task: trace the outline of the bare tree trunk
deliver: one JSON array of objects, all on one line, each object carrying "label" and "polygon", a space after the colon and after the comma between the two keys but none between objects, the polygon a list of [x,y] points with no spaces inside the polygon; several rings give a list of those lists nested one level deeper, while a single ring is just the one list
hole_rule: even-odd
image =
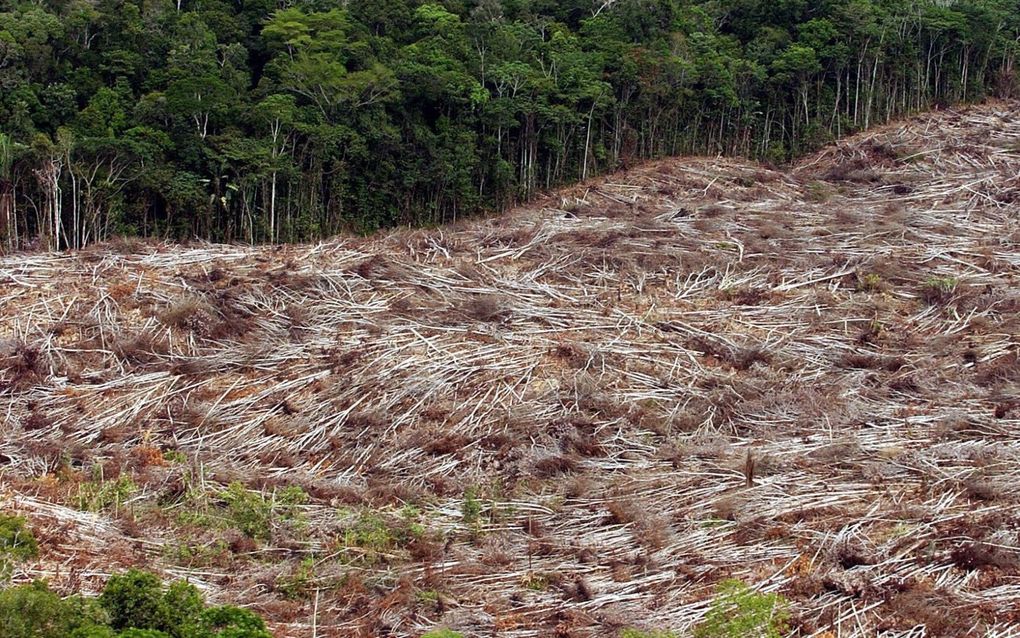
[{"label": "bare tree trunk", "polygon": [[586,180],[588,172],[589,155],[592,121],[596,103],[593,100],[593,104],[588,116],[584,152],[584,156],[582,170],[582,181]]},{"label": "bare tree trunk", "polygon": [[62,168],[62,159],[58,157],[46,160],[42,167],[34,171],[45,199],[42,217],[44,221],[39,230],[47,235],[49,248],[59,251],[61,242],[61,200],[59,184],[59,180]]},{"label": "bare tree trunk", "polygon": [[277,172],[274,170],[271,177],[270,213],[270,243],[276,243],[276,209],[277,187]]},{"label": "bare tree trunk", "polygon": [[6,244],[8,251],[12,251],[14,247],[13,243],[12,218],[12,185],[5,179],[0,182],[0,213],[0,235]]}]

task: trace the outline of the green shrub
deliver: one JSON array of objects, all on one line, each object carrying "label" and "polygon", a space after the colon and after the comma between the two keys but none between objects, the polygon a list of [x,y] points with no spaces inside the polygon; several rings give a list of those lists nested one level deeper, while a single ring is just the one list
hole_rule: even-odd
[{"label": "green shrub", "polygon": [[131,570],[124,574],[111,576],[99,599],[101,605],[109,614],[111,627],[119,631],[130,628],[147,629],[159,629],[169,625],[170,616],[163,593],[162,584],[156,575],[136,570]]},{"label": "green shrub", "polygon": [[164,622],[162,629],[175,638],[190,638],[194,636],[198,636],[201,625],[201,616],[205,609],[203,597],[197,588],[180,580],[171,584],[163,594]]},{"label": "green shrub", "polygon": [[18,561],[31,559],[38,556],[38,546],[33,534],[26,526],[25,518],[0,514],[0,560],[7,558]]},{"label": "green shrub", "polygon": [[475,526],[479,522],[482,509],[481,503],[477,496],[476,488],[470,487],[464,491],[462,507],[462,515],[464,523],[470,526]]},{"label": "green shrub", "polygon": [[190,567],[207,567],[219,564],[228,559],[231,549],[227,542],[222,539],[217,539],[207,544],[197,543],[190,543],[186,541],[181,541],[175,544],[169,544],[164,547],[164,556],[174,564]]},{"label": "green shrub", "polygon": [[355,560],[371,563],[379,560],[383,555],[405,547],[414,540],[423,538],[427,532],[426,527],[419,522],[421,514],[415,507],[406,506],[399,511],[399,516],[370,510],[357,511],[349,509],[341,509],[338,514],[343,521],[344,531],[339,540],[345,549],[359,550],[349,552]]},{"label": "green shrub", "polygon": [[295,566],[289,575],[279,577],[276,582],[276,589],[286,598],[293,600],[308,598],[313,589],[314,569],[315,561],[312,557],[304,558],[297,566]]},{"label": "green shrub", "polygon": [[388,551],[396,545],[397,541],[389,526],[382,516],[374,512],[362,512],[354,522],[344,531],[344,544],[349,547],[356,547],[371,552],[378,553]]},{"label": "green shrub", "polygon": [[825,183],[816,181],[809,184],[807,186],[805,194],[805,198],[809,201],[817,203],[824,203],[830,200],[833,194],[832,189]]},{"label": "green shrub", "polygon": [[138,486],[129,478],[125,476],[113,481],[98,480],[83,482],[78,487],[77,505],[82,511],[99,512],[112,508],[116,511],[133,494],[138,490]]},{"label": "green shrub", "polygon": [[871,292],[878,292],[882,290],[884,286],[883,282],[880,276],[874,273],[870,273],[862,275],[858,275],[858,284],[857,286],[859,290]]},{"label": "green shrub", "polygon": [[0,514],[0,583],[5,582],[12,576],[14,563],[34,558],[38,555],[38,546],[33,534],[26,526],[24,518]]},{"label": "green shrub", "polygon": [[718,588],[719,595],[713,603],[704,621],[695,628],[694,638],[780,638],[787,630],[788,613],[786,600],[776,594],[766,594],[757,592],[740,580],[731,579],[721,582]]},{"label": "green shrub", "polygon": [[544,591],[549,587],[550,579],[547,574],[529,572],[521,578],[521,582],[522,586],[529,590],[536,591]]},{"label": "green shrub", "polygon": [[200,592],[193,586],[180,581],[165,588],[155,575],[131,569],[128,573],[112,576],[97,602],[75,597],[63,600],[42,582],[14,587],[0,592],[0,638],[272,638],[261,618],[249,611],[229,606],[206,608]]},{"label": "green shrub", "polygon": [[921,291],[921,295],[925,302],[931,305],[935,305],[948,302],[957,289],[959,283],[957,279],[949,277],[933,277],[926,279]]},{"label": "green shrub", "polygon": [[162,452],[162,457],[165,462],[172,464],[182,464],[187,462],[187,456],[182,452],[178,450],[166,450]]},{"label": "green shrub", "polygon": [[257,540],[269,540],[271,529],[272,505],[263,495],[249,491],[239,482],[232,482],[220,496],[226,504],[229,516],[238,529],[251,538]]},{"label": "green shrub", "polygon": [[7,638],[64,638],[71,632],[72,624],[71,609],[54,593],[49,590],[45,583],[38,581],[32,584],[9,588],[0,592],[0,636]]},{"label": "green shrub", "polygon": [[205,629],[213,633],[214,638],[273,638],[272,634],[266,629],[264,621],[258,616],[250,611],[230,606],[208,608],[201,616],[202,624]]},{"label": "green shrub", "polygon": [[30,584],[13,587],[0,591],[0,635],[4,638],[110,638],[114,635],[111,629],[105,632],[99,631],[105,624],[106,616],[102,609],[92,600],[75,597],[63,600],[42,581],[36,581]]},{"label": "green shrub", "polygon": [[300,486],[292,485],[275,492],[272,500],[271,513],[273,517],[290,526],[293,530],[298,531],[304,530],[307,526],[307,521],[301,507],[309,502],[310,497]]}]

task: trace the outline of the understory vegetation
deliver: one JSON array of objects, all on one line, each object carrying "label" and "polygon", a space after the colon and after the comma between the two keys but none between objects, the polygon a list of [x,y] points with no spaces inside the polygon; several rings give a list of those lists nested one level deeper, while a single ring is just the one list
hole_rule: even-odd
[{"label": "understory vegetation", "polygon": [[1020,15],[1010,0],[824,0],[737,1],[693,0],[373,0],[228,3],[222,0],[43,0],[0,0],[0,250],[37,246],[78,248],[117,234],[253,242],[297,241],[400,224],[434,224],[519,201],[541,190],[626,166],[640,159],[686,153],[730,153],[780,161],[902,113],[1014,91]]},{"label": "understory vegetation", "polygon": [[33,534],[26,526],[24,518],[0,514],[0,584],[8,579],[15,563],[33,558],[38,555],[38,545]]},{"label": "understory vegetation", "polygon": [[[717,593],[704,620],[694,628],[693,638],[779,638],[788,632],[788,603],[782,596],[757,592],[740,580],[728,579],[718,583]],[[645,630],[630,628],[622,630],[619,638],[679,638],[680,634],[666,630]]]},{"label": "understory vegetation", "polygon": [[229,606],[207,607],[200,593],[194,586],[179,581],[165,588],[154,574],[134,570],[111,577],[101,595],[96,599],[73,597],[64,600],[41,581],[0,590],[0,634],[7,638],[272,638],[261,618],[249,611]]},{"label": "understory vegetation", "polygon": [[[111,576],[100,595],[93,600],[77,596],[63,599],[42,581],[0,589],[0,636],[7,638],[272,638],[261,618],[250,611],[230,606],[207,606],[197,587],[184,582],[175,582],[166,587],[155,574],[132,569],[125,573]],[[35,558],[38,554],[38,547],[34,536],[21,517],[0,515],[0,560],[4,566],[2,580],[8,580],[13,563]]]}]

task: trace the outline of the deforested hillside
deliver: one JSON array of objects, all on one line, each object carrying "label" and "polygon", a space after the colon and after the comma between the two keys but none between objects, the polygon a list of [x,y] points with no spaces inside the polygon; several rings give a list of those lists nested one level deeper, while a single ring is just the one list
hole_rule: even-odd
[{"label": "deforested hillside", "polygon": [[99,591],[109,574],[137,565],[196,583],[213,603],[248,605],[280,636],[417,636],[439,626],[470,636],[615,636],[629,629],[717,637],[720,593],[736,579],[760,591],[747,606],[770,600],[765,622],[803,636],[1005,636],[1020,633],[1020,469],[1020,103],[995,102],[967,109],[935,112],[846,140],[785,170],[716,157],[661,161],[574,187],[505,216],[439,228],[289,247],[175,246],[123,240],[70,254],[26,253],[0,259],[0,509],[24,516],[39,542],[39,557],[14,565],[15,583],[45,576],[57,591]]}]

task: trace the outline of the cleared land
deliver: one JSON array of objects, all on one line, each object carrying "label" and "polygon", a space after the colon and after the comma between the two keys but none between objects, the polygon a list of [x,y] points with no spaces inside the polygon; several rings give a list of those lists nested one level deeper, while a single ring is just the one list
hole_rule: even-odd
[{"label": "cleared land", "polygon": [[926,115],[840,143],[786,171],[715,158],[659,162],[577,187],[508,216],[451,227],[296,247],[110,245],[73,255],[27,254],[0,259],[0,505],[27,515],[44,551],[39,561],[19,567],[15,580],[44,576],[61,590],[97,590],[110,571],[140,564],[199,584],[215,601],[248,603],[283,636],[327,636],[416,635],[439,622],[472,636],[610,636],[623,626],[687,631],[705,615],[719,580],[734,577],[789,599],[793,624],[804,636],[903,635],[1014,635],[1020,632],[1020,287],[1020,104],[1001,102]]}]

